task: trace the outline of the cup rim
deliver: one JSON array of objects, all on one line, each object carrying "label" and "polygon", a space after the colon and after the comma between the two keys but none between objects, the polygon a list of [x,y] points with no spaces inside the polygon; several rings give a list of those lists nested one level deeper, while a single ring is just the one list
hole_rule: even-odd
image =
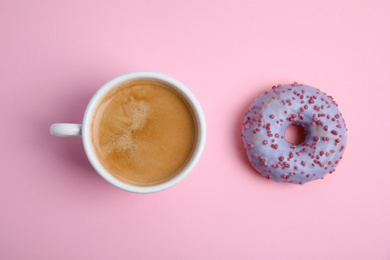
[{"label": "cup rim", "polygon": [[[177,184],[187,177],[199,160],[204,150],[206,139],[206,120],[202,109],[196,98],[186,86],[177,80],[169,76],[159,72],[149,71],[134,71],[117,76],[106,83],[100,88],[96,92],[91,99],[86,109],[83,120],[82,127],[82,139],[85,152],[89,161],[97,173],[107,181],[113,185],[123,190],[138,193],[151,193],[161,191],[169,188]],[[187,100],[190,105],[193,109],[197,127],[198,135],[195,149],[191,158],[185,167],[174,177],[162,183],[149,186],[138,186],[123,182],[113,176],[105,169],[96,156],[91,140],[91,125],[94,113],[99,103],[108,92],[120,83],[128,80],[145,79],[145,78],[159,80],[164,82],[176,88]]]}]

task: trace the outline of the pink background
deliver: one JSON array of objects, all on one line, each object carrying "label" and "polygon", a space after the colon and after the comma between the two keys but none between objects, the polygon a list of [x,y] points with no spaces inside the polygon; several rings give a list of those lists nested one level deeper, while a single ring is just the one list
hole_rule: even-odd
[{"label": "pink background", "polygon": [[[0,259],[390,259],[390,175],[389,166],[390,88],[390,1],[311,1],[253,1],[199,0],[183,1],[103,1],[81,0],[53,1],[43,0],[31,1],[0,1],[1,140],[0,153]],[[128,193],[110,185],[95,173],[86,158],[80,139],[55,138],[49,134],[50,124],[57,122],[81,122],[87,103],[95,91],[112,77],[134,70],[153,70],[167,74],[183,82],[196,95],[204,110],[208,126],[207,142],[203,156],[194,171],[183,182],[166,191],[145,195]],[[244,114],[254,98],[276,84],[287,84],[296,81],[314,86],[333,96],[338,103],[348,126],[348,143],[344,157],[335,173],[320,180],[302,186],[274,183],[259,176],[247,161],[240,137],[240,129]]]}]

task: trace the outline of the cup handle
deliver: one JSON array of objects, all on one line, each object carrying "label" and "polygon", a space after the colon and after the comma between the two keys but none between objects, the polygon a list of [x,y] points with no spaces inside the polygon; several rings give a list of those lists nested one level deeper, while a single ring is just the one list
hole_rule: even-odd
[{"label": "cup handle", "polygon": [[57,124],[52,124],[50,128],[50,133],[55,136],[64,137],[81,137],[82,131],[81,133],[82,125],[80,124],[60,123],[55,123]]}]

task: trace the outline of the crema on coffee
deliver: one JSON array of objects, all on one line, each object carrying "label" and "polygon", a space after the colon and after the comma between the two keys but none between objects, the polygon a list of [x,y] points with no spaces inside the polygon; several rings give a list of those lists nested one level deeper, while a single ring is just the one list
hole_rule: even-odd
[{"label": "crema on coffee", "polygon": [[139,186],[149,186],[164,182],[176,176],[189,160],[195,147],[196,134],[196,124],[192,108],[182,95],[169,85],[161,81],[146,79],[139,79],[122,83],[107,93],[98,106],[93,118],[91,128],[91,137],[95,153],[100,162],[106,170],[119,180]]}]

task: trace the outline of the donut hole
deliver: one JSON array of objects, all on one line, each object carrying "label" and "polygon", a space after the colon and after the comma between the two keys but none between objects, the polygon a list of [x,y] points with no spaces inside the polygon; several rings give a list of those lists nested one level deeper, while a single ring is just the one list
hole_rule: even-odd
[{"label": "donut hole", "polygon": [[306,137],[305,128],[301,125],[297,124],[293,124],[288,126],[285,132],[285,137],[286,141],[293,145],[298,145],[304,142]]}]

